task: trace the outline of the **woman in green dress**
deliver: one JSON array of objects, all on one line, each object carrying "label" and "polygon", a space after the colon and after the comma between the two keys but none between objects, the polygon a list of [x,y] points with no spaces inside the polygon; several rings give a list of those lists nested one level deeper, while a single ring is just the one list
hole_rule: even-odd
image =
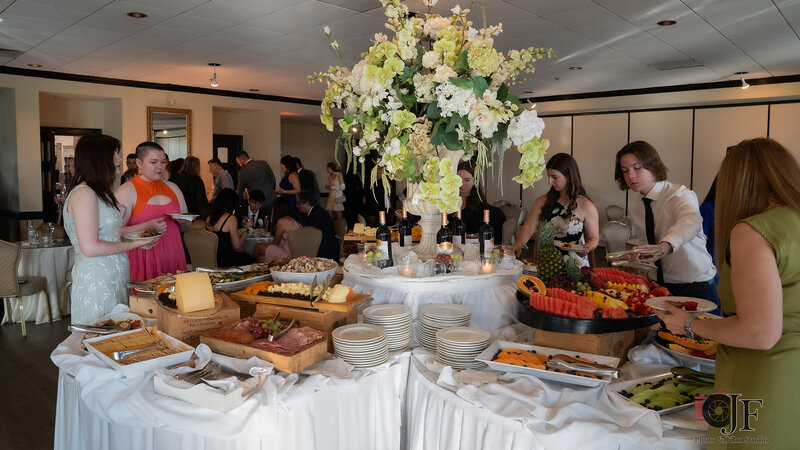
[{"label": "woman in green dress", "polygon": [[[800,165],[782,145],[767,137],[743,141],[730,150],[723,162],[719,173],[716,201],[716,257],[720,272],[719,294],[725,319],[717,320],[694,320],[684,311],[668,306],[669,314],[658,314],[671,332],[715,340],[721,344],[717,354],[715,392],[727,393],[728,409],[732,417],[725,423],[723,414],[717,416],[719,428],[709,426],[709,448],[732,447],[766,441],[766,448],[798,448],[794,410],[800,402],[800,390],[796,387],[800,366]],[[724,406],[712,412],[724,413]]]}]

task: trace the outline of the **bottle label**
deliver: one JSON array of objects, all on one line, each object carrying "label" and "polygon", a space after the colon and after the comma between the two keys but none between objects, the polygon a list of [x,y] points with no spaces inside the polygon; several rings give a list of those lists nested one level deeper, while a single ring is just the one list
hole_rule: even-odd
[{"label": "bottle label", "polygon": [[378,239],[376,242],[376,250],[381,253],[378,259],[381,261],[389,261],[389,251],[388,247],[389,243],[388,241],[383,241]]},{"label": "bottle label", "polygon": [[461,235],[455,235],[453,238],[453,243],[456,244],[462,245],[465,243]]},{"label": "bottle label", "polygon": [[451,254],[453,249],[453,244],[454,243],[445,241],[438,244],[439,250],[438,248],[438,253]]},{"label": "bottle label", "polygon": [[484,248],[483,257],[486,258],[490,258],[493,251],[495,247],[494,244],[494,240],[493,238],[487,241],[484,241]]}]

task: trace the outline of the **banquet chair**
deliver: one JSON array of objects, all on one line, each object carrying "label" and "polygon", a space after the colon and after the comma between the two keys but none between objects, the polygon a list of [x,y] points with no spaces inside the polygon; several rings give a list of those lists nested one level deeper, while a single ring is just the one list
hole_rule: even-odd
[{"label": "banquet chair", "polygon": [[52,314],[49,293],[47,289],[47,278],[39,276],[27,276],[22,278],[18,278],[18,273],[21,254],[21,250],[19,246],[13,243],[0,240],[0,295],[4,300],[6,308],[9,312],[9,318],[12,315],[8,304],[4,299],[11,298],[17,298],[17,307],[20,312],[20,319],[22,335],[26,337],[26,329],[23,302],[23,297],[29,296],[40,292],[44,292],[46,300],[49,321],[52,323]]},{"label": "banquet chair", "polygon": [[502,226],[503,240],[502,245],[507,246],[512,245],[514,236],[518,233],[521,219],[523,216],[524,210],[518,206],[513,204],[508,204],[501,207],[501,209],[506,216],[506,220]]},{"label": "banquet chair", "polygon": [[288,244],[291,259],[301,256],[317,257],[318,252],[322,237],[322,231],[314,227],[302,227],[288,235]]},{"label": "banquet chair", "polygon": [[334,219],[334,226],[335,234],[340,244],[339,249],[340,247],[340,256],[341,254],[342,248],[344,240],[344,237],[347,232],[347,221],[342,217]]},{"label": "banquet chair", "polygon": [[625,217],[625,211],[623,207],[616,205],[610,205],[605,208],[606,219],[609,221],[621,221],[620,219]]},{"label": "banquet chair", "polygon": [[630,227],[623,222],[615,221],[609,221],[601,227],[601,234],[602,238],[605,243],[606,253],[609,253],[626,250],[626,241],[630,238],[631,232]]},{"label": "banquet chair", "polygon": [[183,234],[183,238],[191,260],[192,264],[195,268],[200,267],[213,268],[217,268],[217,260],[218,238],[215,233],[198,228],[189,228]]}]

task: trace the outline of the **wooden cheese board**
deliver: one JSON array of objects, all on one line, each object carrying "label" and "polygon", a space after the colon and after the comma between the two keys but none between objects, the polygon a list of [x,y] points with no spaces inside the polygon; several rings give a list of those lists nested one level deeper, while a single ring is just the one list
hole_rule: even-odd
[{"label": "wooden cheese board", "polygon": [[200,338],[200,342],[206,344],[213,352],[229,356],[236,358],[247,359],[254,356],[266,361],[272,362],[276,370],[291,373],[297,373],[323,359],[327,354],[328,348],[327,339],[321,339],[307,346],[297,353],[290,355],[286,355],[256,348],[248,345],[217,339],[203,334]]},{"label": "wooden cheese board", "polygon": [[308,309],[313,309],[321,311],[330,311],[349,312],[364,303],[372,300],[371,296],[367,294],[358,294],[352,299],[348,301],[340,303],[332,303],[322,300],[318,301],[312,306],[310,301],[289,298],[265,296],[252,294],[247,294],[243,292],[237,292],[230,295],[233,300],[277,305]]}]

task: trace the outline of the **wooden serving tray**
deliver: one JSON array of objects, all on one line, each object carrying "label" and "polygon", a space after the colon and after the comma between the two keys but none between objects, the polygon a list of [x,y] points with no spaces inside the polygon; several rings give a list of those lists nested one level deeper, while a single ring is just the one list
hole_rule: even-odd
[{"label": "wooden serving tray", "polygon": [[330,311],[349,312],[365,302],[372,300],[371,296],[367,294],[357,294],[354,299],[341,303],[332,303],[320,300],[316,302],[313,308],[310,301],[279,297],[274,297],[250,294],[246,294],[243,292],[236,292],[231,295],[232,300],[260,303],[264,303],[276,305],[318,310],[323,311]]},{"label": "wooden serving tray", "polygon": [[246,345],[218,339],[205,335],[200,335],[200,342],[209,346],[213,352],[237,358],[246,359],[255,356],[263,360],[268,361],[273,363],[276,370],[291,373],[297,373],[323,359],[327,354],[328,347],[326,338],[317,341],[304,348],[298,353],[291,355],[287,355],[271,352]]}]

